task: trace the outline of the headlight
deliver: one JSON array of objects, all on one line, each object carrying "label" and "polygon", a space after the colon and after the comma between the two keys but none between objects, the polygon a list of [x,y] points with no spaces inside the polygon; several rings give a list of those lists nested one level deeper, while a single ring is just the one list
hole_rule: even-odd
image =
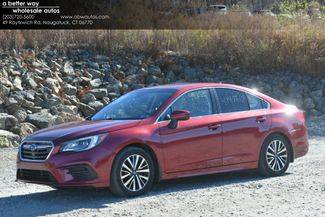
[{"label": "headlight", "polygon": [[107,135],[105,134],[101,134],[103,135],[98,135],[87,137],[82,138],[64,143],[60,150],[62,151],[60,152],[70,152],[68,151],[76,152],[88,150],[100,144],[100,143],[104,138]]}]

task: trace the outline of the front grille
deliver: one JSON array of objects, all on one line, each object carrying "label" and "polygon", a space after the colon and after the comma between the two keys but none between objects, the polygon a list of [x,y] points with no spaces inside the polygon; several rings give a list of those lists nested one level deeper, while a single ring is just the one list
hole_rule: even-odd
[{"label": "front grille", "polygon": [[25,142],[21,145],[20,154],[22,160],[35,161],[42,161],[46,160],[53,148],[53,147],[52,143],[48,142]]},{"label": "front grille", "polygon": [[17,179],[28,181],[43,182],[50,183],[54,183],[55,181],[55,179],[51,173],[47,171],[39,170],[17,169]]},{"label": "front grille", "polygon": [[68,170],[68,174],[70,174],[76,181],[89,180],[95,179],[97,176],[95,172],[87,165],[73,165],[75,166],[70,166],[66,168],[64,168]]}]

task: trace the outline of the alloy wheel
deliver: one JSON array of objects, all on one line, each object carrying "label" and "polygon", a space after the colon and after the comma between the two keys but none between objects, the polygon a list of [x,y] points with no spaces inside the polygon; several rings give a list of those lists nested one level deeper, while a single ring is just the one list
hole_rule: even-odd
[{"label": "alloy wheel", "polygon": [[124,161],[121,167],[120,174],[120,178],[125,188],[126,188],[130,191],[134,191],[133,192],[142,190],[146,185],[148,181],[150,176],[150,172],[149,165],[146,159],[142,156],[138,154],[135,154],[128,156]]},{"label": "alloy wheel", "polygon": [[270,169],[277,172],[277,171],[281,171],[286,165],[288,158],[288,153],[287,149],[285,145],[282,141],[278,140],[274,140],[270,142],[267,148],[266,155],[266,160]]}]

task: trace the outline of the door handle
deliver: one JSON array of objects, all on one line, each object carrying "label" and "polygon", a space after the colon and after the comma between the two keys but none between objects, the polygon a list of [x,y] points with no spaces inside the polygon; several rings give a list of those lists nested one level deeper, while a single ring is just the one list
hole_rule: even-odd
[{"label": "door handle", "polygon": [[257,123],[261,123],[265,121],[266,121],[266,117],[264,116],[259,116],[261,117],[257,117],[256,120]]},{"label": "door handle", "polygon": [[221,124],[212,124],[208,126],[208,129],[211,130],[216,130],[221,127]]}]

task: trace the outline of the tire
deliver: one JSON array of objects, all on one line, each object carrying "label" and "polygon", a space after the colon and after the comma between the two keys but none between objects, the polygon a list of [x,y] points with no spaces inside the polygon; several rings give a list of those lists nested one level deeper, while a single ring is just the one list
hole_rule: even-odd
[{"label": "tire", "polygon": [[263,143],[262,147],[260,152],[259,165],[258,169],[260,174],[267,176],[279,176],[284,174],[288,168],[290,161],[291,152],[291,148],[287,140],[281,135],[277,134],[273,134],[273,135],[268,136]]},{"label": "tire", "polygon": [[[116,157],[112,166],[110,184],[110,189],[112,193],[118,196],[128,197],[137,196],[145,193],[149,191],[152,186],[154,180],[155,174],[154,163],[152,158],[149,153],[142,149],[137,147],[128,147],[120,152]],[[133,164],[136,166],[132,168]]]}]

